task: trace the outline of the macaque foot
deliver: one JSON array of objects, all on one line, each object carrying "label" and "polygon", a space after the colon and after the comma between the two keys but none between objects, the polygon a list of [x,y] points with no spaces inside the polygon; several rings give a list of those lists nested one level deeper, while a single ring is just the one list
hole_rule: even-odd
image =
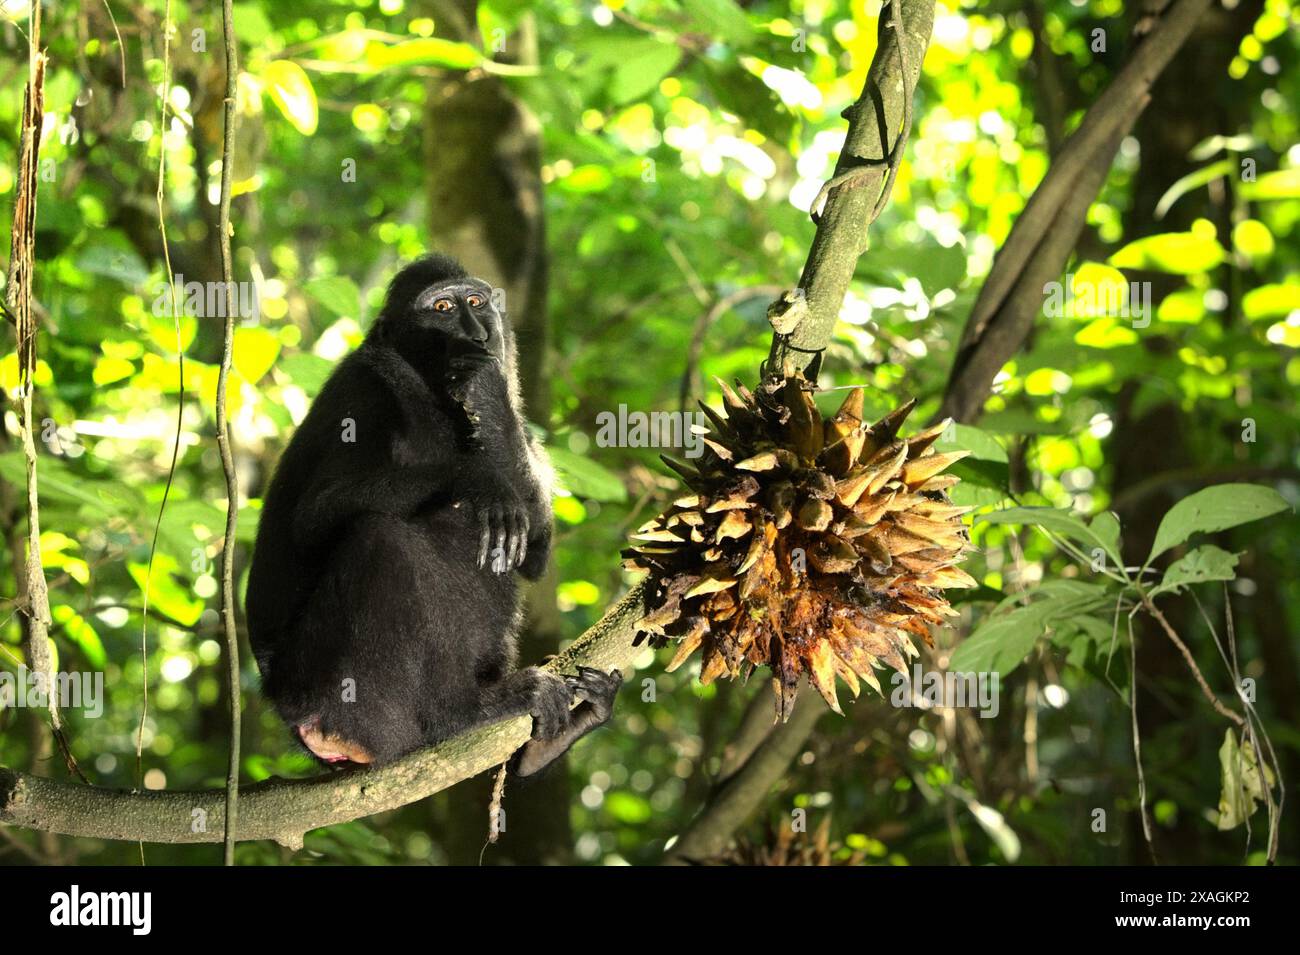
[{"label": "macaque foot", "polygon": [[612,713],[614,699],[623,681],[622,673],[618,669],[607,673],[595,668],[580,666],[577,675],[569,675],[564,678],[572,690],[574,698],[586,704],[582,709],[587,709],[593,726],[607,722]]},{"label": "macaque foot", "polygon": [[528,711],[533,719],[532,740],[551,740],[563,734],[568,726],[570,710],[575,692],[566,679],[539,668],[532,667],[520,672],[528,675]]},{"label": "macaque foot", "polygon": [[620,672],[616,670],[608,674],[590,667],[580,667],[577,675],[567,675],[560,681],[571,698],[581,702],[572,709],[565,709],[563,726],[559,732],[549,736],[543,736],[535,717],[534,736],[511,760],[511,769],[518,776],[526,777],[537,773],[566,752],[578,739],[607,722],[612,714],[614,698],[623,680]]}]

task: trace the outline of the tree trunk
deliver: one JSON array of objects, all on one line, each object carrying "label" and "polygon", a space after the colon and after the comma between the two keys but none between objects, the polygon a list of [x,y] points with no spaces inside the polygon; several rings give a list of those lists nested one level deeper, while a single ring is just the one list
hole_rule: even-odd
[{"label": "tree trunk", "polygon": [[[506,309],[517,335],[522,395],[530,418],[545,426],[549,420],[550,390],[545,364],[548,333],[546,305],[547,265],[540,171],[540,125],[497,76],[451,73],[429,82],[425,120],[425,166],[427,171],[429,232],[439,250],[455,256],[471,272],[504,291]],[[538,864],[568,861],[572,840],[568,817],[569,791],[565,760],[560,760],[536,781],[513,781],[506,791],[505,830],[487,858],[495,863]],[[452,864],[477,864],[488,829],[488,810],[494,774],[489,773],[456,786],[442,799],[443,843]],[[557,651],[564,626],[555,598],[557,574],[553,560],[542,578],[525,589],[526,617],[519,643],[521,665],[534,664]],[[431,4],[454,39],[480,46],[473,0],[451,0]],[[531,23],[527,19],[498,56],[516,63],[535,62]]]}]

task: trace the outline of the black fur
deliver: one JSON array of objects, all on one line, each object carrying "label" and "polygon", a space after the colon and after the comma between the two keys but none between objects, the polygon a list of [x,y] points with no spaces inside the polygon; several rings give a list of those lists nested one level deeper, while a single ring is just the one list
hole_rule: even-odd
[{"label": "black fur", "polygon": [[513,569],[534,580],[546,567],[551,535],[550,473],[524,426],[517,395],[513,334],[487,286],[447,257],[431,256],[408,265],[392,282],[381,314],[361,347],[337,366],[281,458],[265,498],[248,586],[246,607],[250,639],[263,679],[263,690],[299,737],[335,740],[355,761],[381,763],[486,722],[529,712],[534,718],[533,740],[517,755],[515,769],[525,775],[538,770],[607,718],[620,677],[587,670],[565,679],[532,667],[514,671],[518,602]]}]

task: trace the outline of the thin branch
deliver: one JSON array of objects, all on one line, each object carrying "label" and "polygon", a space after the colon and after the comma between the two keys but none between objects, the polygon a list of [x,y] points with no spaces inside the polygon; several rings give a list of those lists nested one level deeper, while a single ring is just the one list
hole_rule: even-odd
[{"label": "thin branch", "polygon": [[[19,581],[20,601],[28,659],[32,670],[46,681],[46,686],[53,689],[54,661],[48,637],[51,620],[47,584],[41,557],[37,457],[32,428],[35,381],[37,320],[32,308],[32,291],[38,186],[38,156],[44,112],[44,78],[47,59],[40,49],[40,4],[32,4],[28,46],[28,78],[24,94],[20,128],[17,184],[6,286],[6,311],[15,321],[19,371],[21,437],[25,464],[28,535],[23,573],[14,572]],[[47,695],[47,708],[52,731],[72,769],[74,765],[62,734],[57,694],[50,691]]]},{"label": "thin branch", "polygon": [[1273,799],[1271,786],[1267,785],[1267,779],[1261,775],[1269,816],[1269,837],[1268,858],[1269,864],[1275,864],[1279,846],[1281,813],[1285,802],[1286,789],[1280,765],[1270,737],[1251,700],[1239,692],[1242,682],[1237,662],[1237,646],[1234,620],[1227,582],[1223,583],[1227,636],[1231,654],[1231,664],[1227,661],[1213,626],[1209,628],[1232,674],[1234,685],[1242,699],[1250,724],[1250,741],[1254,750],[1257,766],[1266,766],[1260,743],[1261,739],[1267,748],[1279,792],[1277,800]]},{"label": "thin branch", "polygon": [[900,81],[903,85],[903,117],[889,156],[887,178],[870,216],[871,223],[882,213],[892,193],[907,142],[910,136],[913,119],[913,96],[907,88],[906,79],[911,72],[907,51],[907,43],[902,40],[901,0],[890,0],[891,15],[890,25],[896,38],[895,48],[898,61]]},{"label": "thin branch", "polygon": [[770,691],[765,687],[759,687],[753,694],[744,711],[739,726],[723,750],[717,771],[715,786],[722,786],[745,765],[765,739],[769,737],[776,723],[772,710]]},{"label": "thin branch", "polygon": [[1210,687],[1190,650],[1178,635],[1164,615],[1145,592],[1141,592],[1142,606],[1160,625],[1168,638],[1180,652],[1192,673],[1206,699],[1217,712],[1240,727],[1246,726],[1246,720],[1241,714],[1225,706]]},{"label": "thin branch", "polygon": [[[1239,697],[1243,703],[1249,723],[1248,738],[1256,757],[1256,765],[1271,767],[1279,790],[1278,797],[1274,800],[1271,786],[1262,786],[1268,810],[1269,822],[1268,862],[1275,865],[1277,855],[1281,812],[1285,803],[1286,789],[1280,765],[1270,737],[1254,705],[1246,694],[1242,692],[1243,680],[1239,669],[1235,625],[1227,582],[1223,582],[1223,592],[1225,611],[1227,646],[1226,650],[1213,623],[1193,587],[1188,592],[1208,628]],[[1246,824],[1249,845],[1250,822],[1247,817]],[[1264,758],[1264,748],[1267,748],[1268,760]]]},{"label": "thin branch", "polygon": [[216,395],[216,430],[227,494],[225,530],[221,554],[221,609],[228,663],[231,728],[224,820],[224,864],[233,866],[238,806],[241,700],[239,647],[236,627],[233,566],[236,546],[236,529],[238,510],[238,484],[231,444],[231,434],[227,414],[227,381],[232,361],[235,293],[230,242],[230,213],[237,78],[237,53],[231,0],[223,0],[222,11],[226,73],[219,222],[220,253],[225,295],[223,346]]},{"label": "thin branch", "polygon": [[[125,49],[122,39],[122,35],[119,28],[111,6],[108,0],[103,0],[103,4],[106,10],[116,37],[119,50],[119,60],[121,76],[121,85],[124,90],[127,84],[126,79],[126,72]],[[170,3],[168,3],[168,13],[165,21],[170,22]]]},{"label": "thin branch", "polygon": [[710,298],[707,288],[677,242],[670,237],[664,239],[664,246],[684,277],[687,286],[695,297],[700,305],[706,305]]},{"label": "thin branch", "polygon": [[1138,787],[1139,809],[1145,843],[1151,855],[1153,864],[1158,864],[1149,811],[1147,805],[1147,791],[1141,753],[1141,739],[1137,711],[1137,670],[1136,644],[1132,623],[1136,607],[1128,616],[1128,630],[1130,649],[1130,675],[1129,702],[1133,747]]},{"label": "thin branch", "polygon": [[173,484],[181,445],[185,399],[185,371],[181,325],[165,215],[166,135],[171,75],[170,46],[172,29],[171,0],[167,0],[164,13],[163,36],[164,59],[159,122],[159,158],[156,203],[160,235],[177,344],[179,378],[176,433],[168,473],[153,532],[142,595],[141,630],[142,697],[143,701],[136,742],[136,764],[137,786],[142,788],[144,734],[148,712],[149,695],[147,642],[152,578],[162,521]]}]

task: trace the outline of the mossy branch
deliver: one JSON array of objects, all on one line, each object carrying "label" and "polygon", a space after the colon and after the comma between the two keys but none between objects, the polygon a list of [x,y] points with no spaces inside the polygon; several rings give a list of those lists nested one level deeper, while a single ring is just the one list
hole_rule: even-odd
[{"label": "mossy branch", "polygon": [[[530,718],[519,717],[471,731],[378,769],[357,769],[301,780],[274,779],[244,787],[240,792],[238,840],[270,840],[292,848],[301,847],[305,832],[387,811],[415,802],[506,761],[530,737]],[[226,790],[134,792],[80,785],[0,768],[0,823],[81,837],[163,843],[208,843],[223,841]],[[644,613],[643,589],[639,584],[614,605],[597,624],[545,667],[556,672],[575,673],[579,664],[607,670],[629,667],[645,646],[633,646],[633,625]]]},{"label": "mossy branch", "polygon": [[935,5],[927,0],[896,0],[880,14],[877,51],[869,68],[860,98],[842,113],[848,121],[845,141],[830,184],[842,183],[828,191],[797,291],[792,297],[803,313],[792,317],[793,328],[775,336],[768,367],[774,374],[787,365],[802,371],[829,342],[860,256],[868,246],[868,227],[881,210],[908,132],[912,100],[932,33]]}]

